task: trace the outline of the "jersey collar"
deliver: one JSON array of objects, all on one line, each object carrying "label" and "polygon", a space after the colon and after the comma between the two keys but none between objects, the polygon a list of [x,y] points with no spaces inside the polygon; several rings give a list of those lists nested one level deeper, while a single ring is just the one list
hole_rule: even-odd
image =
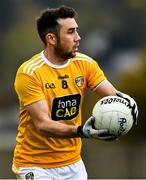
[{"label": "jersey collar", "polygon": [[42,59],[46,62],[45,63],[51,67],[58,69],[64,68],[68,66],[70,62],[70,59],[68,59],[68,60],[65,64],[61,65],[54,64],[52,63],[45,57],[44,52],[43,50],[41,53],[41,55]]}]

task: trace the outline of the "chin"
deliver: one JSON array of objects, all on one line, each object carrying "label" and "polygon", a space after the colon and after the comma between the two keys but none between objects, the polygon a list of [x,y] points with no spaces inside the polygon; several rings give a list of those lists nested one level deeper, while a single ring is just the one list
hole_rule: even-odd
[{"label": "chin", "polygon": [[64,59],[65,60],[72,58],[74,58],[76,56],[76,52],[67,52],[69,53],[64,53],[60,54],[60,57]]},{"label": "chin", "polygon": [[72,58],[76,56],[76,52],[73,52],[72,54]]},{"label": "chin", "polygon": [[66,59],[74,58],[76,55],[75,51],[73,54],[73,52],[71,53],[66,54]]}]

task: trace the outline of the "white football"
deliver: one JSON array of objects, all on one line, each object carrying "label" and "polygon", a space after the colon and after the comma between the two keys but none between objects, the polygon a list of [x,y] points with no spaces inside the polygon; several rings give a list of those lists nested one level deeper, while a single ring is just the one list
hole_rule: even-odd
[{"label": "white football", "polygon": [[95,105],[93,109],[92,114],[95,118],[95,123],[94,125],[96,129],[108,129],[110,133],[115,135],[117,137],[124,135],[132,128],[133,122],[133,118],[131,113],[131,109],[128,106],[128,102],[124,99],[120,97],[116,96],[106,96],[98,101]]}]

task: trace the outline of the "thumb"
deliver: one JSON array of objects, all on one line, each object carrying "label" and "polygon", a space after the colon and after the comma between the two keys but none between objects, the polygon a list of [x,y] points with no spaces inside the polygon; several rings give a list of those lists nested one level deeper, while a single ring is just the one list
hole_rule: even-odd
[{"label": "thumb", "polygon": [[85,124],[88,126],[90,126],[94,124],[95,119],[92,115],[91,117],[89,117]]}]

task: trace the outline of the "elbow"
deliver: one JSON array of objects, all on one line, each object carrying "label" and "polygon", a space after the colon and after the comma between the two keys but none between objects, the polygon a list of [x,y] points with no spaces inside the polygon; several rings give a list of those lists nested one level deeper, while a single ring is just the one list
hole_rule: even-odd
[{"label": "elbow", "polygon": [[47,126],[46,123],[42,122],[38,122],[40,123],[35,123],[35,127],[38,132],[42,135],[45,135],[47,130],[46,129]]}]

